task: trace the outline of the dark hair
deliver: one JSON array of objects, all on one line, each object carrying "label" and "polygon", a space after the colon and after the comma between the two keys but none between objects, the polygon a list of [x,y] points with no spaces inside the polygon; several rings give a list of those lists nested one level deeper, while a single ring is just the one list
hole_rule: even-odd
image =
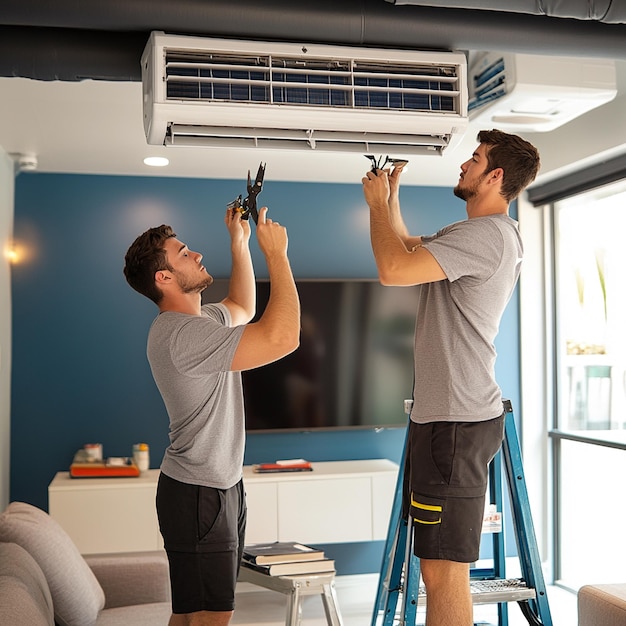
[{"label": "dark hair", "polygon": [[147,297],[158,305],[164,295],[155,283],[155,275],[157,271],[165,269],[172,270],[167,261],[163,243],[168,239],[177,236],[169,225],[162,225],[146,231],[137,238],[129,248],[125,256],[125,264],[123,271],[127,281],[131,287],[141,294]]},{"label": "dark hair", "polygon": [[497,168],[502,168],[504,172],[501,193],[509,203],[520,195],[520,194],[535,178],[540,167],[540,158],[537,149],[529,142],[516,135],[495,129],[479,131],[477,139],[480,143],[487,145],[487,172]]}]

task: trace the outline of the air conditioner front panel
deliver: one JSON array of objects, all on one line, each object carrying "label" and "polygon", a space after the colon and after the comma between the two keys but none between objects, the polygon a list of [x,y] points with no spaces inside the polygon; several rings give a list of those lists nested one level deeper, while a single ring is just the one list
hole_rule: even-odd
[{"label": "air conditioner front panel", "polygon": [[[208,144],[211,128],[222,127],[286,130],[320,133],[325,132],[349,133],[366,132],[371,136],[387,133],[398,135],[448,136],[445,146],[455,142],[467,127],[467,82],[464,54],[353,48],[333,46],[264,43],[174,36],[153,33],[142,58],[144,101],[144,124],[148,144],[173,145],[171,129],[176,126],[198,127],[197,138],[204,137]],[[342,144],[328,142],[336,148]]]},{"label": "air conditioner front panel", "polygon": [[547,57],[534,55],[493,52],[476,53],[469,69],[470,119],[486,126],[491,125],[513,132],[544,132],[553,130],[589,111],[612,100],[617,93],[616,86],[615,64],[613,60],[564,57]]}]

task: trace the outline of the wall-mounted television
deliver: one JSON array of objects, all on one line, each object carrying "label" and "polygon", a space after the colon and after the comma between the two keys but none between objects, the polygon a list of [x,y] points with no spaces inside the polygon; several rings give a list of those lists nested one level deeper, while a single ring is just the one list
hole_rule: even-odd
[{"label": "wall-mounted television", "polygon": [[[292,354],[272,364],[242,373],[246,414],[246,429],[252,431],[295,429],[304,430],[335,428],[372,428],[405,426],[407,418],[403,411],[403,400],[412,396],[413,378],[413,346],[417,296],[415,287],[385,287],[374,281],[353,279],[345,280],[307,280],[296,280],[301,303],[302,323],[300,347]],[[228,279],[217,279],[203,294],[203,302],[219,301],[226,296]],[[257,318],[264,311],[269,295],[269,281],[258,280],[257,285]]]}]

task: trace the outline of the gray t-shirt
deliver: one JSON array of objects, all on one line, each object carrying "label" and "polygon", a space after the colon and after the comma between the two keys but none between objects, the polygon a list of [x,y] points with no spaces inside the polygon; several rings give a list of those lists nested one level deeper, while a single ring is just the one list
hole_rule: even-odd
[{"label": "gray t-shirt", "polygon": [[501,391],[495,379],[496,352],[494,342],[502,315],[517,282],[523,255],[523,247],[516,221],[505,215],[498,214],[461,221],[445,227],[434,235],[422,237],[422,245],[431,252],[446,274],[448,279],[419,286],[419,295],[415,341],[415,376],[414,401],[411,417],[414,422],[424,423],[436,421],[482,421],[498,417],[503,411]]},{"label": "gray t-shirt", "polygon": [[160,469],[168,476],[181,482],[227,490],[241,480],[245,439],[244,406],[240,372],[228,371],[245,326],[229,327],[232,321],[228,310],[223,304],[210,304],[202,306],[200,316],[164,311],[154,320],[148,336],[147,353],[153,376],[165,404],[170,420],[169,442]]}]

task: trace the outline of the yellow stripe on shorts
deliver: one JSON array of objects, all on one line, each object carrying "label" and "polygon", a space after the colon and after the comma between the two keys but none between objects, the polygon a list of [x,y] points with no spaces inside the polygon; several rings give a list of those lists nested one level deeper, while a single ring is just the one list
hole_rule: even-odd
[{"label": "yellow stripe on shorts", "polygon": [[440,524],[442,521],[441,515],[442,511],[442,507],[438,505],[431,505],[418,502],[414,499],[413,494],[411,494],[411,507],[418,510],[427,511],[440,514],[438,518],[429,520],[421,519],[414,516],[413,518],[416,523],[425,524],[427,525]]}]

